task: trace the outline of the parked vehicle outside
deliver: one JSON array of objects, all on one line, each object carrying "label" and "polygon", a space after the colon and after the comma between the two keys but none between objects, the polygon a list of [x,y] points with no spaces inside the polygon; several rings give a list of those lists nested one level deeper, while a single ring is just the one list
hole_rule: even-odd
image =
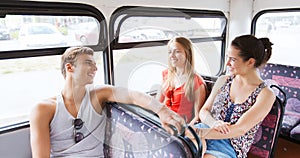
[{"label": "parked vehicle outside", "polygon": [[30,47],[37,47],[66,46],[67,44],[65,37],[58,30],[54,25],[47,23],[29,23],[31,24],[26,24],[22,26],[19,33],[19,37],[18,39],[23,46]]},{"label": "parked vehicle outside", "polygon": [[4,25],[0,25],[0,40],[9,40],[10,38],[10,34],[8,28],[7,29]]},{"label": "parked vehicle outside", "polygon": [[180,34],[174,31],[165,29],[166,28],[148,27],[137,27],[123,32],[120,34],[119,41],[120,43],[131,42],[150,41],[160,40],[164,40],[171,39],[172,37],[180,35]]},{"label": "parked vehicle outside", "polygon": [[[84,23],[81,23],[76,25],[76,29],[72,30],[75,32],[75,36],[76,40],[81,42],[81,44],[86,45],[94,45],[98,43],[99,39],[99,33],[100,29],[97,24],[96,22],[88,22]],[[72,29],[72,28],[73,27],[69,28]],[[81,29],[78,29],[79,28]]]}]

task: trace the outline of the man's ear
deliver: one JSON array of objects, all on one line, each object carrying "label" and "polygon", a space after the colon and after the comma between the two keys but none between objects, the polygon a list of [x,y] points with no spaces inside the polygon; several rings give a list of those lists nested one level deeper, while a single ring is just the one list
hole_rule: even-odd
[{"label": "man's ear", "polygon": [[72,72],[73,71],[72,64],[69,63],[68,62],[65,66],[66,71]]}]

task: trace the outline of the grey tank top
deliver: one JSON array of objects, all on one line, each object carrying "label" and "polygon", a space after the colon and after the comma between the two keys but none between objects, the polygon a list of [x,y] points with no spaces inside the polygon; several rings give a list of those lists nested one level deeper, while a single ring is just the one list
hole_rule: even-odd
[{"label": "grey tank top", "polygon": [[104,157],[103,149],[105,129],[106,123],[106,108],[104,108],[101,114],[97,113],[94,109],[91,103],[89,90],[87,89],[84,97],[81,104],[77,117],[83,120],[83,127],[76,131],[83,133],[84,139],[75,144],[74,135],[75,130],[73,126],[73,120],[75,119],[67,110],[64,104],[62,95],[61,94],[57,96],[57,100],[56,111],[54,116],[50,124],[50,130],[51,150],[50,157],[54,158],[63,157],[96,157],[94,158]]}]

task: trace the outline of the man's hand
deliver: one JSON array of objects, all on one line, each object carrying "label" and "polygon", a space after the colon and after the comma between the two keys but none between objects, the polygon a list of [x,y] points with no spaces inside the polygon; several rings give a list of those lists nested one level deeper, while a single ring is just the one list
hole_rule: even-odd
[{"label": "man's hand", "polygon": [[[169,133],[173,135],[181,134],[184,129],[185,123],[184,119],[176,113],[169,109],[165,106],[163,106],[158,113],[157,113],[161,121],[161,123],[164,129]],[[173,127],[175,127],[177,131],[174,131]],[[179,131],[181,132],[178,132]]]}]

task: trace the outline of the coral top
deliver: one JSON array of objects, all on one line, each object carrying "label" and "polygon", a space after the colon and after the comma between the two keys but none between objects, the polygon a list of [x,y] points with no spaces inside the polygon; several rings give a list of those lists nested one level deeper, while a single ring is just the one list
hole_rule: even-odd
[{"label": "coral top", "polygon": [[[169,108],[175,112],[182,116],[184,116],[187,118],[187,122],[189,122],[193,119],[194,115],[194,103],[189,101],[187,97],[185,95],[184,89],[185,83],[180,86],[181,87],[173,88],[170,86],[164,89],[166,90],[163,92],[164,98],[163,97],[159,100],[162,102]],[[204,81],[202,77],[196,74],[194,76],[194,90],[196,91],[199,87],[200,85],[204,84]],[[163,77],[163,81],[164,83],[167,79],[168,75],[168,70],[164,70],[162,73]]]}]

